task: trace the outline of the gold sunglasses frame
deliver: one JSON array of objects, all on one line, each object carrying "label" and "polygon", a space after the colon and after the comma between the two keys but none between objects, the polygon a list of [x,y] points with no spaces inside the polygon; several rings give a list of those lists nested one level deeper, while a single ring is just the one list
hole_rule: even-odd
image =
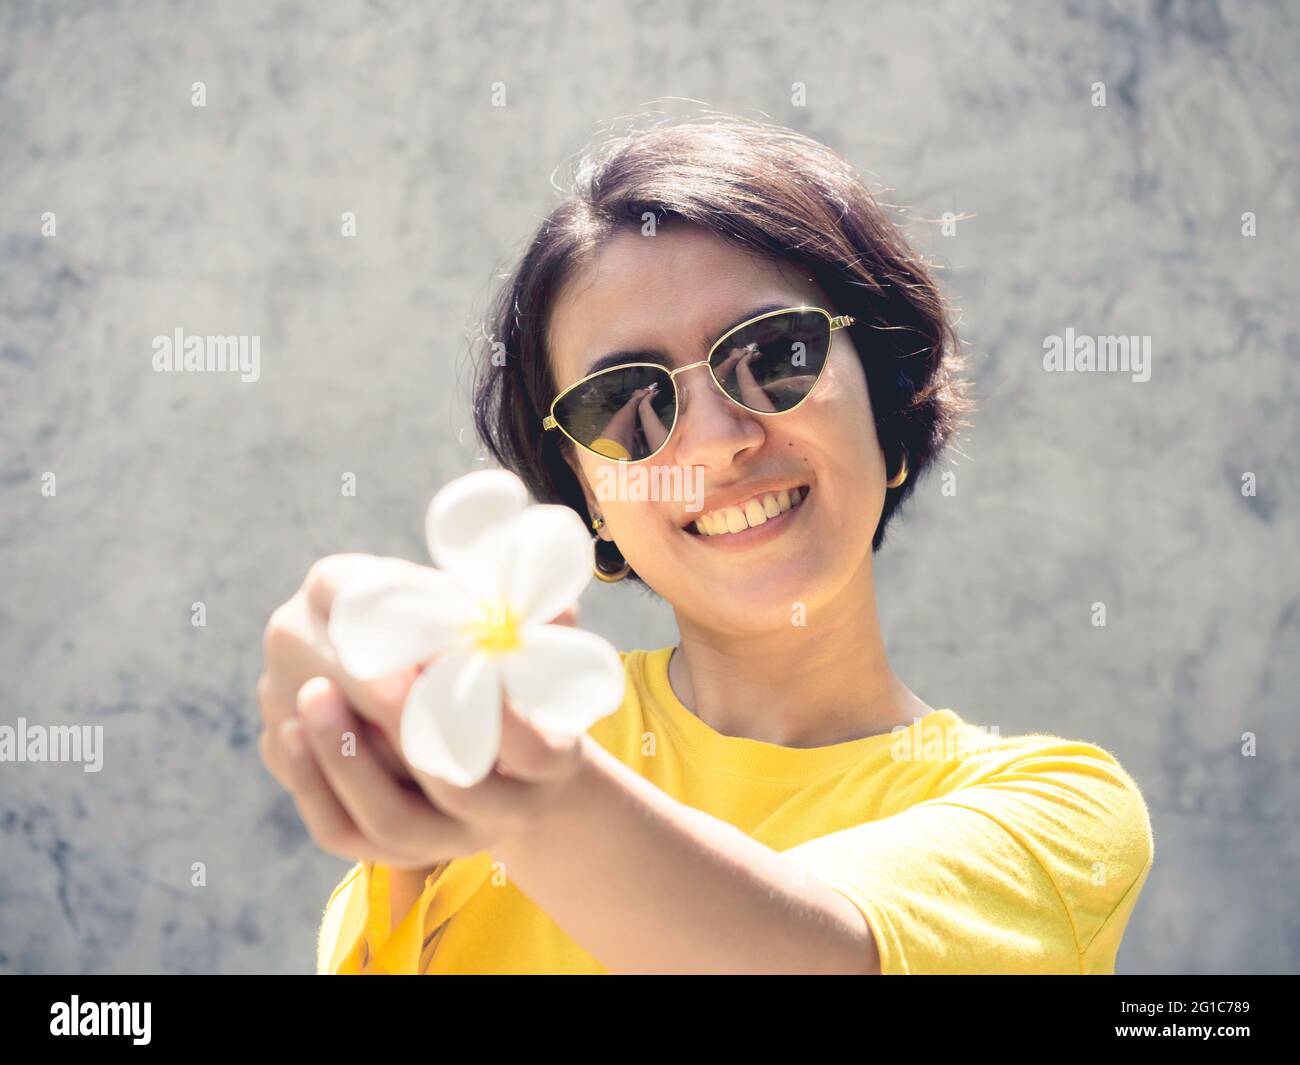
[{"label": "gold sunglasses frame", "polygon": [[[772,417],[790,413],[799,408],[808,398],[824,373],[830,354],[831,335],[837,330],[855,324],[854,316],[844,315],[833,316],[821,307],[799,306],[770,311],[740,323],[730,329],[714,342],[704,360],[671,370],[659,363],[631,362],[603,368],[578,380],[557,394],[550,406],[548,415],[543,419],[543,430],[548,431],[557,429],[575,445],[605,461],[632,464],[647,461],[665,448],[676,429],[680,419],[676,414],[671,428],[658,448],[639,459],[626,459],[604,455],[573,437],[555,418],[555,409],[564,397],[587,382],[607,374],[637,367],[650,367],[667,373],[674,391],[675,410],[680,410],[681,398],[676,382],[676,375],[701,366],[708,367],[710,378],[726,398],[750,414]],[[816,312],[826,317],[829,325],[827,355],[816,377],[803,397],[791,407],[781,411],[755,411],[734,399],[717,379],[711,364],[713,354],[731,337],[742,330],[770,317],[801,312]]]}]

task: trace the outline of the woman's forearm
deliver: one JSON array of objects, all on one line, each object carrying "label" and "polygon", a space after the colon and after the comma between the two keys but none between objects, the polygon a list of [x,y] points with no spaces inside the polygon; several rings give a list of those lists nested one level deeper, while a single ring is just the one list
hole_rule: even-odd
[{"label": "woman's forearm", "polygon": [[733,826],[671,798],[584,735],[582,764],[564,792],[515,841],[492,849],[493,857],[504,862],[507,876],[611,973],[875,973],[879,956],[864,917],[848,899],[801,871],[797,865]]}]

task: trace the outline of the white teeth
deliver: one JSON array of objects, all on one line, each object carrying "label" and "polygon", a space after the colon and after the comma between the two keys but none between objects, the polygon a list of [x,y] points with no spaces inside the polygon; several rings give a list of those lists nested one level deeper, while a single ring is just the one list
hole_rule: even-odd
[{"label": "white teeth", "polygon": [[713,536],[739,532],[763,524],[799,504],[804,496],[798,489],[763,494],[741,504],[730,506],[702,514],[694,523],[695,530],[702,535]]}]

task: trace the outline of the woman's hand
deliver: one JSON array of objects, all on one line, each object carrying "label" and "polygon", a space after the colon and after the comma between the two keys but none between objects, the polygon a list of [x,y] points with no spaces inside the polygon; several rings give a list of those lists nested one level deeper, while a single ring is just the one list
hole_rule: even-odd
[{"label": "woman's hand", "polygon": [[761,354],[758,344],[752,343],[741,347],[733,348],[714,370],[719,380],[726,380],[734,374],[744,404],[752,410],[774,412],[776,409],[763,389],[754,378],[750,363]]},{"label": "woman's hand", "polygon": [[634,390],[620,408],[608,420],[600,433],[601,437],[614,441],[630,453],[635,451],[636,430],[639,418],[648,435],[653,431],[653,426],[658,425],[660,442],[666,433],[652,406],[658,385],[653,385]]},{"label": "woman's hand", "polygon": [[[504,704],[501,749],[495,770],[471,788],[459,788],[412,769],[400,755],[399,725],[406,694],[419,672],[413,669],[380,681],[360,681],[343,671],[328,635],[329,613],[341,584],[375,567],[416,566],[403,560],[339,554],[315,563],[297,594],[273,613],[264,636],[265,665],[257,686],[264,724],[258,750],[269,771],[291,795],[314,841],[324,850],[352,860],[374,861],[400,869],[426,869],[443,860],[473,853],[519,837],[570,781],[582,759],[582,739],[549,737]],[[554,622],[575,625],[577,608],[569,609]]]},{"label": "woman's hand", "polygon": [[638,419],[651,452],[657,450],[667,438],[668,432],[653,405],[658,391],[658,384],[654,384],[640,391],[644,393],[637,402]]}]

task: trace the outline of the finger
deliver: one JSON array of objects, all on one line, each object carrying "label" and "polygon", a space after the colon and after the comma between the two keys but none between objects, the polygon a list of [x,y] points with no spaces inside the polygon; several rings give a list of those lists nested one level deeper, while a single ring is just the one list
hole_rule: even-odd
[{"label": "finger", "polygon": [[285,786],[294,800],[300,816],[316,844],[328,852],[354,859],[379,857],[366,854],[366,841],[321,774],[307,745],[302,723],[295,719],[283,723],[280,728],[279,742],[283,750],[286,779]]},{"label": "finger", "polygon": [[[473,850],[466,827],[430,805],[424,797],[404,787],[383,768],[368,742],[359,719],[349,710],[338,687],[326,678],[315,678],[304,685],[299,697],[299,716],[303,720],[309,746],[324,777],[339,802],[366,838],[391,852],[426,861],[449,859]],[[350,740],[345,750],[344,739]]]},{"label": "finger", "polygon": [[360,718],[359,723],[365,734],[367,743],[385,769],[398,780],[409,786],[415,786],[409,767],[403,758],[398,754],[397,749],[385,730],[374,723]]},{"label": "finger", "polygon": [[577,627],[579,615],[579,606],[576,601],[575,603],[563,611],[551,620],[550,624],[562,625],[570,627]]},{"label": "finger", "polygon": [[501,838],[502,834],[512,833],[534,800],[535,785],[508,777],[495,768],[482,781],[468,787],[460,787],[417,770],[414,775],[416,781],[430,802],[453,817],[473,825],[477,839]]},{"label": "finger", "polygon": [[290,779],[285,763],[280,741],[269,728],[264,728],[259,734],[257,743],[259,755],[265,767],[270,774],[282,788],[289,791]]},{"label": "finger", "polygon": [[[380,731],[385,739],[385,749],[390,752],[400,750],[400,722],[407,696],[421,670],[414,666],[398,674],[371,680],[357,680],[339,669],[340,684],[345,700],[354,711]],[[395,759],[394,766],[401,774],[409,779],[409,773],[400,759]]]},{"label": "finger", "polygon": [[304,581],[302,589],[313,613],[322,618],[328,618],[334,598],[343,585],[360,576],[372,573],[379,567],[407,568],[418,569],[423,568],[401,559],[387,557],[383,558],[357,553],[331,555],[321,559],[312,565]]},{"label": "finger", "polygon": [[503,729],[502,744],[493,770],[481,781],[468,787],[461,787],[418,771],[415,778],[420,787],[435,805],[452,816],[473,824],[478,832],[490,839],[515,833],[524,819],[545,797],[542,790],[547,783],[562,778],[568,757],[576,757],[577,752],[563,750],[553,737],[544,735],[511,707],[507,699],[503,706]]},{"label": "finger", "polygon": [[[338,661],[328,630],[328,623],[334,601],[343,585],[361,575],[367,575],[386,567],[400,571],[423,571],[428,568],[397,558],[381,558],[360,554],[330,556],[314,564],[304,584],[305,600],[309,607],[312,642],[317,646],[320,657],[320,667],[298,677],[320,674],[333,678],[342,687],[345,700],[359,715],[380,726],[388,739],[390,748],[397,748],[401,712],[407,695],[419,672],[415,667],[387,677],[361,680],[349,676]],[[403,765],[398,759],[395,768]]]},{"label": "finger", "polygon": [[529,722],[507,699],[503,714],[503,723],[499,765],[510,776],[525,783],[542,783],[568,778],[579,753],[579,739],[556,736]]},{"label": "finger", "polygon": [[[296,595],[272,613],[263,638],[264,665],[263,676],[259,681],[258,694],[265,725],[274,732],[281,722],[296,715],[295,699],[297,688],[303,680],[322,672],[322,652],[328,653],[328,641],[303,596]],[[292,678],[301,678],[296,685],[289,683]]]},{"label": "finger", "polygon": [[364,554],[327,557],[313,566],[298,593],[274,612],[267,626],[263,641],[265,668],[257,687],[257,697],[265,729],[258,746],[270,774],[284,786],[288,778],[278,732],[281,723],[297,716],[297,694],[305,681],[319,675],[333,677],[343,684],[348,697],[367,715],[375,751],[384,765],[414,788],[404,761],[397,755],[400,715],[406,692],[417,671],[375,682],[358,682],[347,676],[338,661],[328,631],[328,612],[339,587],[357,573],[374,571],[375,565],[419,568],[397,559],[378,560]]},{"label": "finger", "polygon": [[[297,717],[297,694],[302,685],[291,689],[265,675],[259,679],[257,687],[258,700],[265,728],[259,737],[259,753],[270,774],[283,786],[287,787],[283,747],[279,740],[280,726],[286,721]],[[361,721],[377,757],[392,774],[413,784],[407,764],[397,753],[401,702],[386,712],[383,724],[365,720]],[[389,706],[384,701],[376,705]]]},{"label": "finger", "polygon": [[288,770],[279,731],[282,724],[295,716],[295,706],[292,698],[285,698],[281,691],[271,680],[269,676],[263,675],[257,683],[257,696],[264,727],[259,737],[258,748],[264,764],[275,779],[284,787],[288,788]]},{"label": "finger", "polygon": [[[268,751],[273,763],[269,768],[280,771],[277,737],[280,723],[297,715],[297,695],[303,683],[314,676],[329,676],[341,682],[348,698],[395,739],[405,693],[416,674],[391,677],[373,683],[356,681],[346,675],[338,660],[328,634],[327,618],[318,613],[313,603],[320,605],[326,593],[319,590],[334,586],[317,573],[333,574],[329,581],[340,581],[336,571],[324,563],[336,563],[339,559],[331,558],[315,565],[302,592],[276,610],[268,626],[264,640],[265,672],[258,682],[257,694],[264,725],[270,733]],[[394,768],[400,768],[401,760],[391,759]]]}]

